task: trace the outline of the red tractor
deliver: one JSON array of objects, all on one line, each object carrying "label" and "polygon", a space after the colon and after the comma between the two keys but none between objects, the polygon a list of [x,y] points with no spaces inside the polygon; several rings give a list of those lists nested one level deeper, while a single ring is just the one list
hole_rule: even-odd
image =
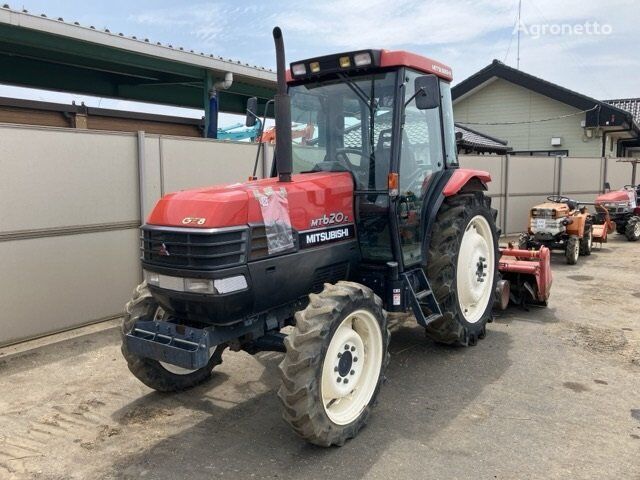
[{"label": "red tractor", "polygon": [[610,191],[600,195],[596,199],[596,203],[607,210],[608,214],[613,222],[615,222],[617,233],[624,235],[630,241],[636,241],[640,239],[640,185],[625,185],[622,190],[614,191]]},{"label": "red tractor", "polygon": [[[450,90],[451,70],[441,63],[404,51],[361,50],[294,62],[286,73],[281,30],[275,27],[278,89],[275,99],[276,147],[273,177],[244,183],[183,191],[163,196],[142,227],[142,264],[145,279],[125,309],[122,351],[132,373],[149,387],[161,391],[185,390],[209,379],[225,348],[252,353],[271,350],[285,353],[280,367],[283,380],[278,394],[284,406],[284,418],[303,439],[322,446],[341,445],[363,427],[380,388],[389,359],[387,313],[412,313],[431,338],[444,344],[471,346],[486,335],[485,325],[491,318],[498,275],[498,233],[495,223],[496,213],[485,193],[489,173],[458,167]],[[312,125],[314,137],[292,142],[292,123]]]}]

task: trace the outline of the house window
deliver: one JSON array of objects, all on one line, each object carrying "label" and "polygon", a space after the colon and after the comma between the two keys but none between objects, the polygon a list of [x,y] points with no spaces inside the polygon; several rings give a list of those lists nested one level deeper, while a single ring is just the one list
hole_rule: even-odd
[{"label": "house window", "polygon": [[566,157],[570,154],[568,150],[538,150],[534,151],[533,150],[529,151],[518,151],[508,152],[512,156],[545,156],[554,157],[559,156]]}]

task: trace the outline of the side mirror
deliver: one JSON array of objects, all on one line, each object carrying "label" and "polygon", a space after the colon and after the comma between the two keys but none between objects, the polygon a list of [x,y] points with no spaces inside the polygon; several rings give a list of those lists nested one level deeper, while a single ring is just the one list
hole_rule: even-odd
[{"label": "side mirror", "polygon": [[435,108],[440,107],[441,103],[440,98],[439,81],[437,76],[432,74],[421,76],[416,78],[414,82],[416,107],[420,110],[434,109]]},{"label": "side mirror", "polygon": [[257,110],[258,102],[256,97],[252,97],[247,100],[245,127],[252,127],[256,124],[257,116]]},{"label": "side mirror", "polygon": [[463,133],[459,131],[455,133],[456,144],[462,141],[463,139]]}]

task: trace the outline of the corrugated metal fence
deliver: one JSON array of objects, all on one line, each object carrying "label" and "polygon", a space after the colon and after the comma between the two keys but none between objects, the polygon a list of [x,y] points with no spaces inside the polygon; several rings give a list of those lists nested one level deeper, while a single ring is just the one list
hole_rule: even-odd
[{"label": "corrugated metal fence", "polygon": [[[256,152],[256,145],[177,137],[6,125],[0,125],[0,306],[0,345],[119,316],[134,287],[140,281],[138,225],[162,194],[180,189],[245,180],[252,170]],[[630,182],[630,165],[599,159],[466,156],[461,158],[462,166],[489,170],[494,178],[489,191],[499,212],[499,223],[504,232],[517,232],[525,226],[527,208],[547,195],[558,191],[582,199],[591,199],[600,190],[605,173],[614,188]],[[258,174],[262,176],[270,157],[269,152],[260,161]]]},{"label": "corrugated metal fence", "polygon": [[[0,125],[0,306],[0,344],[119,316],[134,287],[140,281],[138,228],[142,209],[146,215],[163,193],[193,187],[245,180],[252,173],[256,152],[256,145],[177,137],[4,125]],[[261,160],[257,174],[263,175]]]}]

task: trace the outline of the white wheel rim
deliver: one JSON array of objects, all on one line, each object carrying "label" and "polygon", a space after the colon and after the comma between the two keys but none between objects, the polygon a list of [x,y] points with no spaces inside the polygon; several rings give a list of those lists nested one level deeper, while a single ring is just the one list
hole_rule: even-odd
[{"label": "white wheel rim", "polygon": [[383,344],[381,329],[374,315],[366,310],[357,310],[348,315],[341,323],[334,333],[324,358],[321,383],[321,396],[325,412],[332,422],[339,425],[346,425],[357,419],[369,403],[375,391],[378,381],[383,358]]},{"label": "white wheel rim", "polygon": [[458,300],[462,314],[466,321],[470,323],[476,323],[481,319],[491,299],[493,281],[495,273],[495,256],[493,234],[489,223],[483,215],[477,215],[471,219],[463,235],[458,256],[456,278],[457,282]]},{"label": "white wheel rim", "polygon": [[640,220],[638,223],[637,221],[634,227],[634,236],[639,237],[640,237]]}]

